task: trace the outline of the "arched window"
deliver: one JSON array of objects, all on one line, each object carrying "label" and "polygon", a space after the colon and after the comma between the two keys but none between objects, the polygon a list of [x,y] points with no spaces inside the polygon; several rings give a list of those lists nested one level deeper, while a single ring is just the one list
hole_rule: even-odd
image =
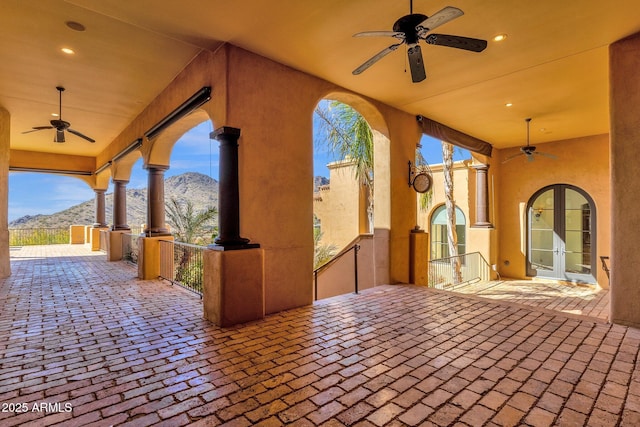
[{"label": "arched window", "polygon": [[[447,234],[447,221],[446,206],[441,204],[433,213],[431,219],[431,259],[436,259],[445,258],[450,256]],[[464,214],[460,208],[456,207],[456,228],[458,243],[458,254],[465,254],[465,240],[466,220]]]}]

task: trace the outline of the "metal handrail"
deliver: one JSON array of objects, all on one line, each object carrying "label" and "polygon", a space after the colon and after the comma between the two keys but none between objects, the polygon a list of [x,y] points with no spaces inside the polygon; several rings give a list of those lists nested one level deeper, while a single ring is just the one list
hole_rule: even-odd
[{"label": "metal handrail", "polygon": [[170,240],[160,240],[160,277],[184,288],[197,294],[202,298],[203,292],[203,251],[207,247]]},{"label": "metal handrail", "polygon": [[318,277],[319,273],[323,271],[343,257],[346,254],[353,250],[354,252],[354,277],[355,283],[354,288],[354,292],[358,295],[358,264],[357,259],[360,246],[357,242],[350,247],[345,249],[332,258],[328,261],[317,268],[313,270],[314,278],[314,291],[315,295],[314,299],[317,300],[318,296]]},{"label": "metal handrail", "polygon": [[69,243],[70,235],[69,227],[49,228],[9,228],[9,242],[10,246],[42,245],[61,244],[65,244]]},{"label": "metal handrail", "polygon": [[[474,282],[489,280],[489,275],[490,265],[479,251],[456,256],[441,258],[429,261],[429,286],[444,288],[448,283],[457,286]],[[459,259],[460,269],[460,275],[458,278],[453,265]],[[473,262],[475,256],[477,263]]]}]

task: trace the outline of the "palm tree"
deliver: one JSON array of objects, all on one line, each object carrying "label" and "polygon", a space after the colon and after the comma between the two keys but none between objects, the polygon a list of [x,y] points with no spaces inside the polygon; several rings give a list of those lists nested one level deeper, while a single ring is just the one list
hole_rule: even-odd
[{"label": "palm tree", "polygon": [[166,204],[166,211],[169,223],[173,229],[173,233],[177,241],[191,244],[195,243],[196,239],[204,234],[204,228],[205,224],[213,219],[217,213],[217,209],[213,207],[209,207],[203,211],[196,213],[192,201],[188,200],[182,203],[173,198]]},{"label": "palm tree", "polygon": [[334,257],[338,249],[335,245],[331,244],[321,244],[322,233],[319,228],[314,228],[314,270],[321,266],[327,262]]},{"label": "palm tree", "polygon": [[454,274],[454,283],[458,283],[462,281],[461,274],[461,265],[458,253],[455,209],[453,171],[453,158],[454,146],[444,141],[441,141],[442,146],[443,164],[443,171],[445,198],[445,202],[447,218],[447,229],[449,256],[451,257],[451,263]]},{"label": "palm tree", "polygon": [[324,135],[323,139],[334,158],[351,160],[355,166],[355,177],[360,183],[368,188],[367,209],[368,225],[369,231],[373,232],[373,166],[373,134],[366,120],[353,108],[343,103],[336,101],[331,101],[325,107],[322,102],[316,109],[315,113],[320,121],[320,128]]}]

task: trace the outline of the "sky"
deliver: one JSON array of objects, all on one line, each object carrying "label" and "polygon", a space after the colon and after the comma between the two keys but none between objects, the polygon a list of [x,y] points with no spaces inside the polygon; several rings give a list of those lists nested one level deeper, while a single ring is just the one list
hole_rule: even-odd
[{"label": "sky", "polygon": [[[94,191],[83,181],[76,178],[58,175],[20,172],[9,172],[9,222],[26,215],[47,214],[58,212],[85,201],[94,199]],[[171,158],[170,167],[165,173],[165,178],[188,172],[199,172],[218,180],[218,142],[209,138],[209,134],[212,130],[210,121],[206,121],[190,130],[175,144]],[[329,176],[326,164],[338,159],[333,158],[324,147],[316,131],[313,139],[320,142],[314,143],[314,176]],[[441,163],[441,146],[438,140],[423,135],[421,142],[423,155],[429,164]],[[142,158],[133,167],[131,178],[126,188],[147,188],[147,172],[142,169]],[[456,149],[454,153],[454,160],[469,158],[468,151]],[[112,185],[106,193],[113,192]]]}]

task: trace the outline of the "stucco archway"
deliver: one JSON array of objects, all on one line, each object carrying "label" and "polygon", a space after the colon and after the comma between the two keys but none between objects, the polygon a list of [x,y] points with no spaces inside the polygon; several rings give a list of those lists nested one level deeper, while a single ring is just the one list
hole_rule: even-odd
[{"label": "stucco archway", "polygon": [[208,113],[203,109],[198,109],[181,119],[164,130],[158,137],[143,144],[143,152],[144,166],[153,165],[159,165],[170,166],[170,158],[174,146],[181,137],[188,131],[201,123],[210,119]]},{"label": "stucco archway", "polygon": [[[374,179],[372,203],[373,207],[373,213],[368,220],[366,211],[369,204],[366,200],[367,196],[364,192],[353,201],[358,207],[357,215],[360,226],[356,227],[360,233],[373,231],[374,241],[374,253],[371,261],[375,266],[374,280],[375,284],[389,283],[389,240],[391,224],[390,167],[390,146],[389,129],[383,114],[374,104],[359,96],[344,92],[332,92],[324,95],[323,100],[336,101],[348,105],[359,113],[369,125],[373,138],[373,169]],[[363,227],[362,223],[369,224]]]}]

